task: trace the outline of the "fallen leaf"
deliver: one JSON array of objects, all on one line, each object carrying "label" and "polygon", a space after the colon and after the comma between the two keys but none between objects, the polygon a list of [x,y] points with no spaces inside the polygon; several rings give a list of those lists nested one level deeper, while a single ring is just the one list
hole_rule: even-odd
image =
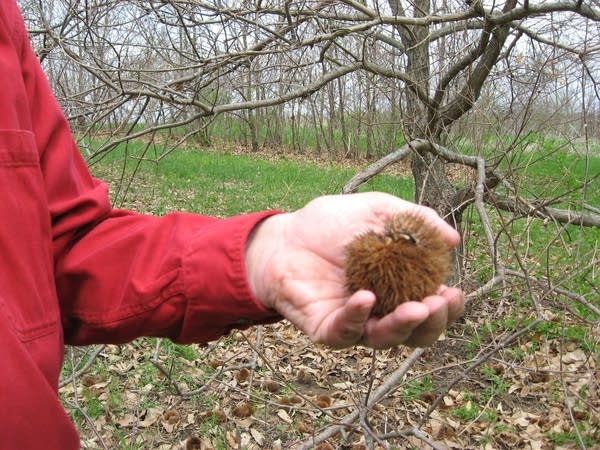
[{"label": "fallen leaf", "polygon": [[264,435],[260,433],[260,432],[253,428],[250,428],[250,433],[252,436],[252,437],[256,442],[259,446],[263,446],[265,439]]},{"label": "fallen leaf", "polygon": [[138,420],[136,416],[132,414],[128,413],[113,422],[122,427],[128,427],[130,426]]},{"label": "fallen leaf", "polygon": [[156,408],[149,408],[144,415],[144,419],[139,422],[138,426],[142,428],[146,428],[154,424],[162,416],[163,410]]},{"label": "fallen leaf", "polygon": [[287,423],[290,424],[293,422],[291,418],[288,413],[284,410],[283,409],[279,409],[277,412],[277,416],[282,420]]},{"label": "fallen leaf", "polygon": [[353,385],[354,384],[349,381],[344,381],[346,382],[333,383],[332,386],[337,389],[341,390],[345,390],[350,389]]},{"label": "fallen leaf", "polygon": [[226,439],[228,444],[230,448],[238,448],[239,446],[238,432],[232,430],[228,430],[226,433]]}]

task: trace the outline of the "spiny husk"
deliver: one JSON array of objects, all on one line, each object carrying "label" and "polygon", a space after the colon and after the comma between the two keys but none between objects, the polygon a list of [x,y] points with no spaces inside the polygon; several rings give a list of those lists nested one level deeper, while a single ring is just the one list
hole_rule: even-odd
[{"label": "spiny husk", "polygon": [[371,231],[356,237],[346,248],[346,286],[351,293],[362,289],[371,290],[376,296],[377,300],[371,315],[382,316],[392,311],[401,303],[408,301],[419,301],[428,295],[435,294],[440,285],[444,283],[450,272],[450,250],[437,231],[417,215],[404,213],[395,216],[385,225],[384,234],[378,234]]}]

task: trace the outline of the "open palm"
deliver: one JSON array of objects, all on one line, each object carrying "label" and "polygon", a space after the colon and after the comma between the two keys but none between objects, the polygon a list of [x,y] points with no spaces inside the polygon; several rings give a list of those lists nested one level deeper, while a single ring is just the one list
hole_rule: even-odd
[{"label": "open palm", "polygon": [[391,313],[381,318],[368,317],[376,298],[370,291],[360,291],[350,295],[345,288],[344,261],[345,247],[356,235],[371,230],[382,232],[386,220],[397,213],[412,211],[420,215],[439,231],[450,247],[457,246],[459,235],[433,211],[383,193],[364,193],[355,195],[320,197],[296,212],[270,217],[257,229],[248,252],[249,279],[259,299],[267,306],[276,310],[314,340],[338,348],[360,343],[376,348],[384,348],[404,343],[408,345],[427,345],[433,343],[444,329],[463,312],[463,299],[460,289],[441,287],[437,295],[401,304]]}]

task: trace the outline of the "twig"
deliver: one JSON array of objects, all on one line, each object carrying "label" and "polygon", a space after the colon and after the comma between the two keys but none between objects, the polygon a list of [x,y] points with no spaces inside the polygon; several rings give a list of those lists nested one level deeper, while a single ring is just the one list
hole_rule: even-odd
[{"label": "twig", "polygon": [[367,391],[364,397],[364,405],[358,405],[359,410],[360,414],[359,421],[361,427],[365,432],[365,438],[368,445],[368,449],[373,447],[372,441],[377,438],[376,437],[371,428],[368,422],[367,414],[368,410],[368,404],[369,398],[371,394],[374,383],[374,372],[377,359],[377,350],[373,348],[372,352],[371,365],[367,374],[367,377],[369,381]]},{"label": "twig", "polygon": [[550,290],[565,296],[574,300],[580,303],[596,314],[599,318],[596,320],[600,322],[600,309],[590,302],[586,300],[584,296],[555,286],[548,280],[542,280],[532,277],[528,276],[521,272],[510,270],[506,270],[506,275],[526,279],[535,283]]},{"label": "twig", "polygon": [[[98,345],[93,351],[85,365],[80,369],[72,373],[72,377],[77,378],[86,372],[93,364],[98,355],[103,351],[106,345]],[[67,379],[60,382],[59,389],[63,387],[71,381]],[[73,365],[73,358],[71,354],[71,362]],[[74,369],[74,366],[71,367]],[[72,353],[72,348],[71,351]]]},{"label": "twig", "polygon": [[171,369],[167,370],[159,361],[158,358],[162,340],[161,338],[157,339],[155,350],[152,358],[150,361],[154,367],[158,369],[166,379],[169,384],[174,388],[178,396],[183,397],[185,394],[178,385],[172,378],[172,370],[173,364],[171,364]]},{"label": "twig", "polygon": [[377,351],[378,350],[374,349],[372,351],[372,355],[371,366],[367,375],[369,379],[369,383],[367,391],[366,395],[365,393],[364,404],[366,406],[368,406],[368,403],[370,395],[371,394],[374,382],[374,374],[373,374],[375,367],[377,359]]},{"label": "twig", "polygon": [[413,427],[402,430],[385,434],[380,437],[380,438],[385,440],[397,437],[402,437],[406,438],[410,436],[413,436],[427,444],[430,447],[435,450],[445,450],[447,447],[442,447],[438,445],[434,442],[421,431],[417,427]]},{"label": "twig", "polygon": [[[79,404],[77,396],[77,381],[78,377],[75,371],[72,371],[71,374],[71,380],[70,380],[73,385],[73,402],[68,402],[70,406],[75,408],[84,418],[98,439],[101,445],[104,450],[109,450],[102,438],[93,421]],[[75,361],[73,348],[70,348],[69,355],[72,369],[73,369]]]},{"label": "twig", "polygon": [[[350,180],[342,189],[342,194],[347,194],[356,192],[360,186],[381,172],[386,168],[392,164],[402,160],[411,152],[411,146],[413,142],[406,144],[399,149],[383,157],[370,165],[365,169],[355,175]],[[413,145],[419,146],[423,145],[423,142],[419,141]]]},{"label": "twig", "polygon": [[150,361],[156,369],[157,368],[166,379],[169,385],[170,385],[174,388],[177,395],[181,397],[185,397],[186,393],[182,391],[177,382],[172,379],[172,370],[173,364],[168,371],[159,361],[152,359]]},{"label": "twig", "polygon": [[[367,402],[367,407],[370,408],[381,400],[391,391],[396,388],[400,381],[406,374],[411,367],[415,364],[424,351],[422,348],[416,348],[400,367],[395,370],[374,392]],[[298,448],[300,450],[306,450],[314,448],[316,445],[334,436],[347,426],[355,422],[359,416],[359,411],[354,411],[343,418],[336,424],[330,426],[320,433],[312,437],[308,440],[302,442]]]},{"label": "twig", "polygon": [[429,417],[433,411],[437,408],[442,401],[444,396],[459,382],[465,378],[470,373],[489,359],[494,354],[507,347],[508,345],[519,337],[527,333],[534,328],[545,319],[542,318],[537,318],[524,328],[514,333],[496,345],[490,350],[474,360],[472,364],[461,373],[451,380],[444,388],[443,392],[440,393],[422,416],[417,426],[417,428],[421,427]]},{"label": "twig", "polygon": [[156,345],[153,356],[153,360],[156,362],[158,362],[158,356],[160,348],[162,342],[162,338],[157,338]]},{"label": "twig", "polygon": [[[253,347],[253,353],[252,360],[250,364],[250,375],[248,383],[248,391],[247,396],[250,397],[254,375],[258,360],[259,349],[262,347],[264,326],[260,325],[256,327],[256,336],[255,345],[251,347]],[[241,333],[245,340],[251,345],[248,339],[244,333]]]}]

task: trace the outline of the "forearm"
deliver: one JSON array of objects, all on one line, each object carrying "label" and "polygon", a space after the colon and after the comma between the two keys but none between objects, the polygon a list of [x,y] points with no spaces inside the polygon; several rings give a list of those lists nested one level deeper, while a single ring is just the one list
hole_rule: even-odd
[{"label": "forearm", "polygon": [[217,338],[231,328],[278,319],[277,315],[263,307],[257,300],[247,282],[244,253],[248,236],[255,225],[270,213],[253,214],[222,220],[187,214],[173,214],[158,218],[117,211],[97,224],[64,251],[56,266],[56,277],[66,341],[73,344],[87,344],[95,342],[124,342],[143,335],[165,336],[180,342],[204,342]]}]

